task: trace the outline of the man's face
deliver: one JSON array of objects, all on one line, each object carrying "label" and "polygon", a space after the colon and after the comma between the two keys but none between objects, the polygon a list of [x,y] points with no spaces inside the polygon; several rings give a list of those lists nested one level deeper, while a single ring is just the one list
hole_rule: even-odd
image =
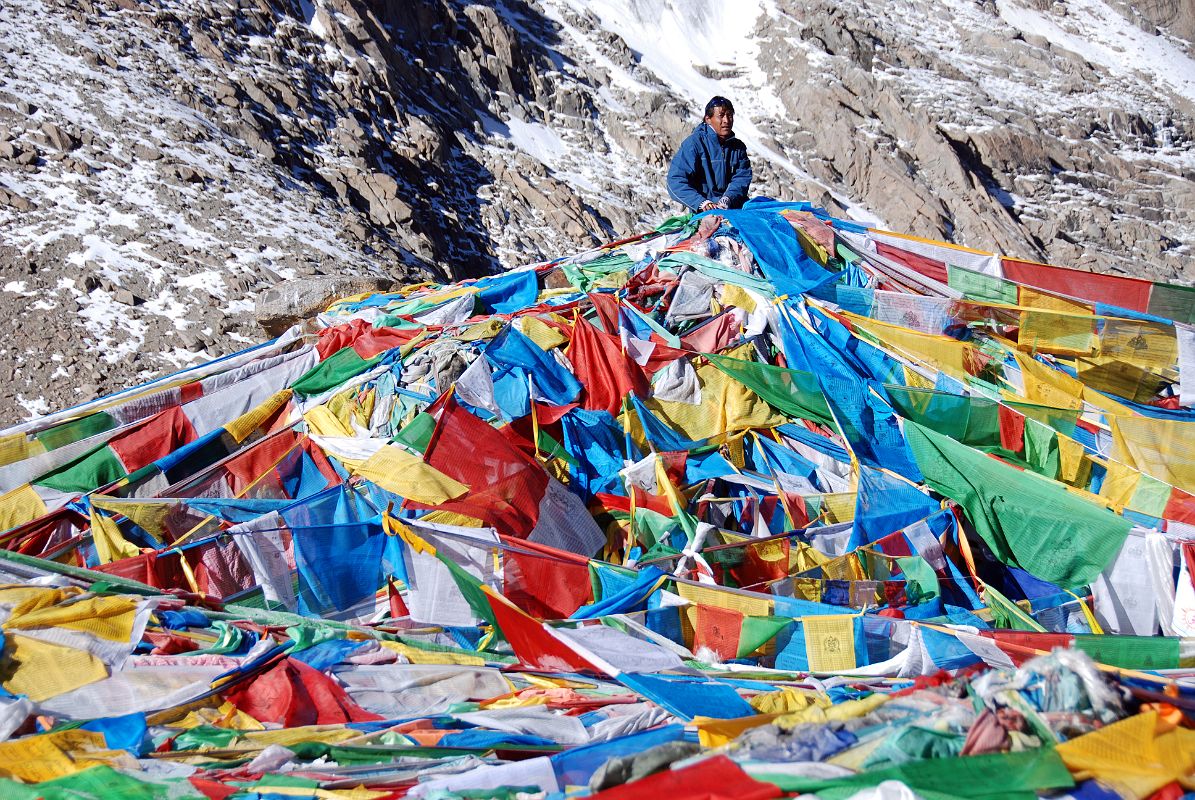
[{"label": "man's face", "polygon": [[705,118],[705,122],[713,129],[720,139],[724,139],[730,137],[732,133],[734,117],[734,113],[723,106],[715,106],[708,117]]}]

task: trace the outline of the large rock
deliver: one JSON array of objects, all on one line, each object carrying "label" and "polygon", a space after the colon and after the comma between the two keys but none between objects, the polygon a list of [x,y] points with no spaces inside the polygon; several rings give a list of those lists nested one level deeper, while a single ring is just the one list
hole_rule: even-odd
[{"label": "large rock", "polygon": [[9,207],[19,211],[29,211],[34,210],[37,206],[26,198],[4,187],[0,186],[0,206]]},{"label": "large rock", "polygon": [[396,283],[393,279],[383,276],[317,276],[289,280],[274,286],[259,295],[256,302],[255,313],[256,320],[269,336],[276,337],[299,322],[323,311],[335,300],[366,292],[387,290]]}]

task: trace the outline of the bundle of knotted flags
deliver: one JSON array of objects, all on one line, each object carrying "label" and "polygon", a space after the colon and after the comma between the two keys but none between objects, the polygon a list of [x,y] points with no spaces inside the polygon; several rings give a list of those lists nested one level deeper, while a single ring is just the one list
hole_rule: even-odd
[{"label": "bundle of knotted flags", "polygon": [[753,202],[741,210],[670,219],[656,230],[583,253],[488,278],[345,298],[273,341],[0,433],[0,796],[17,798],[512,797],[891,798],[1180,797],[1195,781],[1195,289],[1049,266],[863,227],[804,204]]}]

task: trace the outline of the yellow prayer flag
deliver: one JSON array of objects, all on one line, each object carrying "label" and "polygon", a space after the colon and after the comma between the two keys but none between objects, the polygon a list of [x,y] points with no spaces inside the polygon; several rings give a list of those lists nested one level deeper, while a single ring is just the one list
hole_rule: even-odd
[{"label": "yellow prayer flag", "polygon": [[824,578],[830,580],[857,581],[866,579],[858,559],[854,553],[848,553],[841,556],[827,560],[821,565]]},{"label": "yellow prayer flag", "polygon": [[310,432],[320,436],[353,437],[355,433],[325,405],[319,405],[307,411],[304,416]]},{"label": "yellow prayer flag", "polygon": [[497,318],[491,317],[482,322],[477,323],[468,327],[454,338],[464,342],[493,339],[505,325],[504,321]]},{"label": "yellow prayer flag", "polygon": [[413,664],[457,664],[467,666],[485,666],[485,659],[466,653],[443,653],[432,651],[422,651],[418,648],[400,642],[380,641],[379,645],[404,657]]},{"label": "yellow prayer flag", "polygon": [[176,722],[172,723],[170,727],[187,729],[205,725],[224,729],[241,731],[252,730],[265,730],[265,726],[261,722],[244,712],[239,710],[229,702],[225,701],[217,707],[203,708],[190,711],[184,718]]},{"label": "yellow prayer flag", "polygon": [[1040,352],[1067,355],[1085,355],[1092,352],[1095,342],[1095,318],[1092,306],[1041,292],[1026,286],[1020,286],[1018,302],[1021,307],[1018,349],[1029,353]]},{"label": "yellow prayer flag", "polygon": [[0,496],[0,530],[8,530],[36,519],[47,512],[48,508],[30,484],[23,484]]},{"label": "yellow prayer flag", "polygon": [[1160,733],[1157,711],[1141,713],[1057,745],[1055,750],[1078,780],[1094,778],[1126,797],[1145,798],[1172,781],[1188,779],[1195,768],[1195,731],[1179,727]]},{"label": "yellow prayer flag", "polygon": [[166,520],[176,503],[172,501],[165,501],[149,499],[143,502],[130,501],[122,498],[112,498],[99,494],[93,494],[90,499],[92,507],[114,514],[123,515],[151,534],[160,538],[166,534]]},{"label": "yellow prayer flag", "polygon": [[136,602],[122,596],[88,597],[68,603],[60,603],[50,606],[43,606],[22,614],[20,608],[14,609],[11,617],[2,624],[5,631],[59,628],[80,631],[109,641],[129,642],[139,606]]},{"label": "yellow prayer flag", "polygon": [[926,378],[919,372],[905,365],[903,369],[906,385],[912,388],[919,389],[932,390],[936,387],[933,382]]},{"label": "yellow prayer flag", "polygon": [[1084,388],[1083,383],[1060,371],[1053,369],[1021,352],[1013,350],[1012,354],[1021,370],[1024,387],[1024,397],[1032,403],[1059,408],[1080,410],[1083,404]]},{"label": "yellow prayer flag", "polygon": [[846,492],[844,493],[832,493],[820,495],[824,517],[824,521],[829,524],[852,521],[855,515],[857,492]]},{"label": "yellow prayer flag", "polygon": [[0,466],[6,465],[18,462],[46,452],[45,446],[35,438],[28,437],[23,433],[18,433],[0,437]]},{"label": "yellow prayer flag", "polygon": [[967,366],[978,363],[974,346],[945,335],[928,334],[898,325],[879,321],[847,312],[842,312],[856,330],[863,331],[876,340],[912,359],[940,370],[957,379],[966,381],[971,374]]},{"label": "yellow prayer flag", "polygon": [[521,324],[523,334],[546,352],[568,341],[567,337],[557,329],[550,326],[537,317],[523,317]]},{"label": "yellow prayer flag", "polygon": [[[8,634],[4,651],[12,670],[9,678],[3,682],[3,688],[14,694],[24,694],[35,702],[41,702],[108,677],[108,670],[103,662],[84,650],[53,644],[22,635]],[[0,758],[0,771],[4,766]]]},{"label": "yellow prayer flag", "polygon": [[429,505],[438,505],[462,496],[470,490],[468,486],[446,475],[400,447],[387,444],[380,449],[357,468],[357,474],[402,497]]},{"label": "yellow prayer flag", "polygon": [[801,622],[805,643],[810,672],[833,672],[848,671],[857,667],[854,638],[854,625],[855,617],[851,615],[805,616]]},{"label": "yellow prayer flag", "polygon": [[456,512],[452,512],[444,510],[436,510],[430,512],[421,518],[425,522],[462,527],[485,527],[484,522],[477,518]]},{"label": "yellow prayer flag", "polygon": [[747,730],[767,724],[776,718],[777,714],[761,714],[752,716],[730,719],[723,719],[698,716],[692,720],[692,724],[697,728],[700,744],[705,748],[719,747],[731,742]]},{"label": "yellow prayer flag", "polygon": [[1119,512],[1130,502],[1136,489],[1140,476],[1137,471],[1117,461],[1108,461],[1106,466],[1107,472],[1098,495]]},{"label": "yellow prayer flag", "polygon": [[794,687],[786,687],[776,691],[763,693],[750,698],[750,705],[762,714],[789,714],[801,711],[812,705],[817,705],[821,707],[829,707],[831,703],[828,697],[817,692],[801,690]]},{"label": "yellow prayer flag", "polygon": [[757,306],[756,302],[744,288],[734,284],[725,284],[722,288],[721,301],[724,306],[733,306],[738,307],[749,313],[754,312]]},{"label": "yellow prayer flag", "polygon": [[676,585],[677,593],[683,598],[696,605],[703,605],[732,610],[747,616],[771,616],[774,606],[774,602],[765,597],[730,591],[723,588],[678,581]]},{"label": "yellow prayer flag", "polygon": [[225,425],[225,429],[237,443],[243,443],[250,435],[288,403],[293,395],[293,391],[288,388],[276,393],[259,405]]},{"label": "yellow prayer flag", "polygon": [[97,555],[100,564],[107,564],[120,559],[134,557],[140,554],[140,549],[126,540],[121,533],[119,528],[114,521],[93,507],[91,511],[91,532]]},{"label": "yellow prayer flag", "polygon": [[834,721],[843,721],[864,716],[870,713],[890,700],[892,695],[877,693],[854,700],[850,700],[827,706],[816,704],[810,705],[800,710],[778,717],[776,721],[777,726],[786,729],[808,723],[824,723]]},{"label": "yellow prayer flag", "polygon": [[1162,482],[1189,492],[1195,492],[1195,424],[1186,421],[1137,417],[1112,417],[1111,428],[1113,439],[1113,457],[1131,467]]},{"label": "yellow prayer flag", "polygon": [[1079,442],[1062,434],[1058,434],[1056,438],[1058,443],[1060,464],[1058,479],[1062,482],[1074,486],[1082,487],[1086,486],[1090,477],[1091,460],[1086,458],[1087,452],[1083,445]]},{"label": "yellow prayer flag", "polygon": [[74,774],[95,766],[103,765],[134,772],[140,771],[140,765],[128,752],[108,750],[103,733],[75,729],[30,736],[0,743],[0,776],[30,783],[38,783]]},{"label": "yellow prayer flag", "polygon": [[[694,368],[701,391],[701,401],[697,404],[651,398],[643,404],[669,426],[691,439],[716,438],[728,433],[754,428],[773,428],[788,421],[753,391],[707,362]],[[636,413],[632,412],[628,415],[633,439],[643,447],[645,438]],[[737,348],[725,354],[733,358],[751,358],[743,349]]]},{"label": "yellow prayer flag", "polygon": [[82,593],[78,587],[50,588],[40,586],[20,584],[0,585],[0,606],[11,608],[9,620],[37,609],[50,606],[67,598],[74,597]]},{"label": "yellow prayer flag", "polygon": [[1178,344],[1174,326],[1170,324],[1137,319],[1105,318],[1100,336],[1100,356],[1130,364],[1145,372],[1160,374],[1174,367],[1178,358]]},{"label": "yellow prayer flag", "polygon": [[309,741],[332,744],[360,736],[361,732],[344,726],[330,724],[293,727],[281,729],[244,732],[241,738],[245,744],[255,749],[263,749],[271,744],[286,747]]}]

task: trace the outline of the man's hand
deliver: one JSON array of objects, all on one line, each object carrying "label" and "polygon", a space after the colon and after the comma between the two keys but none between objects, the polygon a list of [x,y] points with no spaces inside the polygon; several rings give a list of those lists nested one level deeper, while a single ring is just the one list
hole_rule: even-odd
[{"label": "man's hand", "polygon": [[714,208],[720,210],[729,210],[729,202],[728,198],[724,196],[715,204],[714,203]]},{"label": "man's hand", "polygon": [[712,201],[706,200],[700,205],[698,210],[702,212],[714,210],[720,207]]}]

